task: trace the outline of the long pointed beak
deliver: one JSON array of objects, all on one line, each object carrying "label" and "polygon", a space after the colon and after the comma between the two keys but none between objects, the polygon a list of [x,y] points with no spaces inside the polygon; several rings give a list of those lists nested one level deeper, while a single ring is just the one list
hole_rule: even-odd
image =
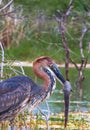
[{"label": "long pointed beak", "polygon": [[66,80],[64,78],[57,65],[55,63],[51,65],[50,68],[54,73],[58,81],[63,85],[64,84]]},{"label": "long pointed beak", "polygon": [[64,114],[65,118],[65,122],[64,127],[68,126],[67,125],[68,119],[69,107],[70,95],[72,91],[71,85],[69,81],[66,81],[64,85],[63,92],[64,90],[64,94],[65,108],[65,113]]},{"label": "long pointed beak", "polygon": [[72,89],[71,85],[69,81],[65,80],[62,74],[59,70],[56,64],[52,64],[52,66],[50,66],[51,70],[53,71],[57,78],[60,83],[64,86],[63,89],[64,95],[65,109],[64,115],[65,117],[65,122],[64,127],[68,126],[67,125],[68,119],[69,105],[70,95],[72,91]]}]

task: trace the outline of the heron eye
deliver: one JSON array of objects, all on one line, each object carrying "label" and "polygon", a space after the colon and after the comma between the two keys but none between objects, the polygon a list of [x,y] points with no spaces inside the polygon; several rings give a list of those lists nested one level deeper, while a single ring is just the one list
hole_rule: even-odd
[{"label": "heron eye", "polygon": [[50,68],[53,68],[53,64],[50,64]]}]

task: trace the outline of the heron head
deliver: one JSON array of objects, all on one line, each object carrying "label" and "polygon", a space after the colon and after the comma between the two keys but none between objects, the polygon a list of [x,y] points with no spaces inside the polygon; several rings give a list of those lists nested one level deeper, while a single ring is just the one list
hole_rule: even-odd
[{"label": "heron head", "polygon": [[50,57],[43,56],[41,57],[36,59],[33,63],[34,67],[35,65],[34,70],[36,70],[38,68],[49,68],[49,70],[51,70],[59,82],[63,85],[65,82],[65,80],[57,65]]}]

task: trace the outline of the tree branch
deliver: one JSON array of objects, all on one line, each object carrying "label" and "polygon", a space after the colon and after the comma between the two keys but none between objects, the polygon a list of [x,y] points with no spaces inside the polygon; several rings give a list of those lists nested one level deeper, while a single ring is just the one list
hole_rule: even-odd
[{"label": "tree branch", "polygon": [[67,9],[65,14],[66,14],[67,17],[70,13],[72,8],[72,6],[74,2],[74,0],[70,0],[69,5]]},{"label": "tree branch", "polygon": [[2,2],[2,1],[3,0],[0,0],[0,6]]},{"label": "tree branch", "polygon": [[80,70],[83,68],[87,67],[86,66],[87,61],[88,57],[87,57],[85,61],[85,58],[83,50],[83,40],[86,34],[90,29],[90,28],[86,28],[84,29],[83,30],[81,36],[79,40],[80,42],[79,43],[80,51],[81,59],[81,63]]},{"label": "tree branch", "polygon": [[0,46],[2,54],[1,53],[2,59],[1,64],[1,68],[0,75],[2,79],[3,77],[3,73],[4,61],[4,49],[2,44],[0,40]]},{"label": "tree branch", "polygon": [[70,58],[70,60],[74,65],[77,70],[79,70],[79,68],[75,61]]},{"label": "tree branch", "polygon": [[61,34],[63,47],[65,52],[65,63],[66,75],[66,79],[69,80],[69,63],[70,57],[70,53],[67,40],[66,35],[65,37],[66,31],[65,33],[66,29],[65,31],[65,25],[67,18],[67,17],[70,13],[72,8],[72,3],[73,5],[74,0],[70,0],[69,4],[65,12],[64,14],[63,12],[61,19],[56,17],[55,15],[54,17],[57,22],[59,27],[59,31]]},{"label": "tree branch", "polygon": [[11,5],[13,2],[13,0],[12,0],[8,2],[5,6],[0,9],[0,13],[1,12]]}]

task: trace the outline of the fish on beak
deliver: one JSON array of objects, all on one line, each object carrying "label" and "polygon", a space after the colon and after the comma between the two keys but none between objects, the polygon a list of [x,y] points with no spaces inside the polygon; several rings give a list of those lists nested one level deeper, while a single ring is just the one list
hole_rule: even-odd
[{"label": "fish on beak", "polygon": [[54,73],[59,82],[63,85],[64,98],[65,108],[64,117],[65,115],[65,120],[64,127],[66,127],[67,126],[68,118],[69,107],[70,95],[72,91],[72,88],[70,82],[64,79],[64,78],[58,67],[54,62],[50,67],[50,68]]}]

